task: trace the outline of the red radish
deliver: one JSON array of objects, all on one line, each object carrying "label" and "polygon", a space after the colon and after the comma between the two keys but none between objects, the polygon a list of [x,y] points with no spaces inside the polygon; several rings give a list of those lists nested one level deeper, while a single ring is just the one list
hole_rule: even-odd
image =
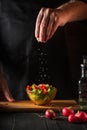
[{"label": "red radish", "polygon": [[45,117],[51,119],[55,118],[56,117],[56,113],[51,109],[47,109],[45,112]]},{"label": "red radish", "polygon": [[68,120],[70,123],[74,123],[78,122],[78,118],[73,114],[71,114],[68,116]]},{"label": "red radish", "polygon": [[87,120],[87,113],[83,111],[78,111],[75,115],[75,117],[77,117],[79,122],[86,122]]},{"label": "red radish", "polygon": [[72,109],[70,108],[72,107],[64,107],[62,110],[62,115],[66,117],[67,117],[71,114],[74,114],[74,110]]}]

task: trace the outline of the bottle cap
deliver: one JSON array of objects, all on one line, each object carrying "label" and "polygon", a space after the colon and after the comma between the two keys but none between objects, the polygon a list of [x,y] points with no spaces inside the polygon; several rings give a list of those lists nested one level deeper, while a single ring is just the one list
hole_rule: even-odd
[{"label": "bottle cap", "polygon": [[86,67],[87,65],[87,56],[85,54],[83,57],[83,63]]}]

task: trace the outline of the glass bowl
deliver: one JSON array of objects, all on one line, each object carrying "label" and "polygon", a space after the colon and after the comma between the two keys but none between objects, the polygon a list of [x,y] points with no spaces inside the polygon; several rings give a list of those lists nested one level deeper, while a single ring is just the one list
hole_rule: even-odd
[{"label": "glass bowl", "polygon": [[26,91],[29,98],[34,104],[39,105],[45,105],[50,103],[50,101],[54,99],[56,95],[57,91],[57,89],[51,85],[47,84],[40,84],[38,85],[34,84],[30,86],[28,85],[27,84]]}]

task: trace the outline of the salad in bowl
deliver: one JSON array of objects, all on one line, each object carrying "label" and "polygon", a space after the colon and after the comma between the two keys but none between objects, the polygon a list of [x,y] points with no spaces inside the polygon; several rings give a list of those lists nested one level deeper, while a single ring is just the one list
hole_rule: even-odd
[{"label": "salad in bowl", "polygon": [[50,103],[50,101],[54,99],[56,95],[57,91],[57,88],[53,87],[52,85],[46,84],[41,84],[37,85],[35,84],[30,85],[32,86],[28,85],[27,84],[26,91],[29,98],[34,104],[39,105],[45,105],[49,103]]}]

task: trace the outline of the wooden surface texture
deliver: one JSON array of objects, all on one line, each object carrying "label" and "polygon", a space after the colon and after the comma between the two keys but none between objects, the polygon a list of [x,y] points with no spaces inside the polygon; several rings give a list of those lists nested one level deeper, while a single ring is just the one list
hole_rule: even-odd
[{"label": "wooden surface texture", "polygon": [[34,111],[32,112],[36,111],[40,112],[44,111],[49,108],[51,108],[56,111],[62,111],[60,110],[64,107],[66,107],[73,106],[71,107],[75,110],[79,109],[79,106],[75,100],[54,100],[50,102],[51,103],[43,106],[35,105],[33,102],[29,101],[22,101],[8,102],[6,101],[2,102],[1,100],[0,105],[0,111],[29,111],[31,112]]}]

